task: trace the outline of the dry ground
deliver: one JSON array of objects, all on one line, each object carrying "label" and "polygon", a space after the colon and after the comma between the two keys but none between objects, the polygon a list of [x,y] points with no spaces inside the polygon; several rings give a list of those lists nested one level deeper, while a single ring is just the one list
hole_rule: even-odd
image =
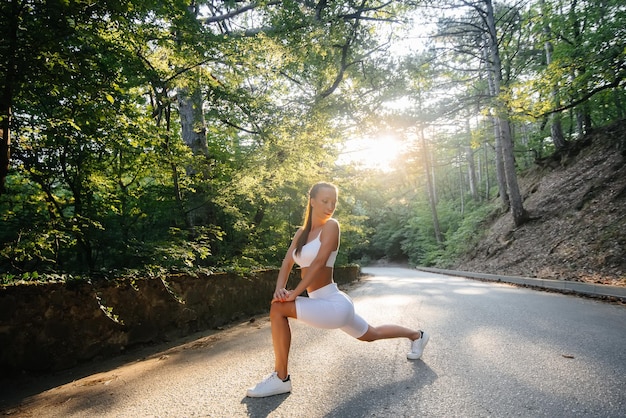
[{"label": "dry ground", "polygon": [[565,151],[538,162],[537,166],[519,178],[525,208],[530,214],[532,220],[519,227],[515,227],[510,214],[495,216],[485,227],[485,235],[472,252],[462,259],[454,268],[461,270],[551,279],[581,281],[626,286],[626,120],[592,133],[573,144]]}]

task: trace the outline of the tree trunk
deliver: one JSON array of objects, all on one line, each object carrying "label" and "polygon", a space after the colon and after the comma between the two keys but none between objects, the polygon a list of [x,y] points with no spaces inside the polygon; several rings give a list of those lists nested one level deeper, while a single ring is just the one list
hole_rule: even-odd
[{"label": "tree trunk", "polygon": [[2,109],[0,133],[2,137],[0,140],[0,196],[6,191],[6,178],[8,174],[10,163],[10,143],[11,145],[10,136],[11,110],[10,106],[6,108],[3,104]]},{"label": "tree trunk", "polygon": [[18,18],[20,11],[20,2],[13,0],[11,4],[12,15],[9,18],[9,24],[1,30],[5,42],[8,44],[6,60],[6,70],[4,74],[4,85],[0,94],[0,131],[1,135],[0,142],[0,196],[5,192],[6,180],[10,165],[11,137],[12,111],[13,100],[15,92],[14,89],[17,76],[17,64],[16,60],[18,37]]},{"label": "tree trunk", "polygon": [[491,116],[494,131],[495,143],[495,155],[496,177],[501,202],[504,210],[509,210],[510,206],[510,202],[505,173],[503,152],[500,122],[498,118],[494,116]]},{"label": "tree trunk", "polygon": [[174,195],[178,208],[181,217],[184,219],[185,225],[188,231],[193,231],[193,223],[185,206],[180,185],[180,178],[177,166],[172,157],[172,152],[170,148],[170,137],[169,133],[171,130],[171,104],[162,105],[159,103],[154,107],[158,109],[158,114],[155,115],[157,127],[164,121],[166,125],[165,128],[166,133],[163,146],[166,152],[172,174],[172,179],[174,190]]},{"label": "tree trunk", "polygon": [[[577,107],[575,113],[578,132],[578,136],[581,137],[591,129],[591,118],[588,103],[584,103]],[[578,0],[571,0],[569,15],[573,33],[574,45],[577,46],[582,46],[584,42],[581,28],[583,24],[580,21],[576,12]],[[583,65],[574,65],[573,74],[574,79],[584,77],[587,71],[586,67]],[[577,62],[577,57],[572,57],[574,62]],[[588,90],[586,85],[584,91]]]},{"label": "tree trunk", "polygon": [[434,155],[428,147],[428,152],[427,156],[428,160],[428,164],[430,167],[430,176],[432,196],[432,200],[435,206],[438,205],[439,199],[439,195],[437,187],[437,179],[436,170],[435,166],[431,163],[434,159]]},{"label": "tree trunk", "polygon": [[[550,117],[551,137],[556,149],[564,148],[567,144],[563,134],[560,113],[552,113]],[[543,30],[546,40],[544,45],[546,56],[546,66],[550,65],[552,61],[553,47],[551,40],[551,29],[546,17],[549,16],[545,0],[540,0],[540,5],[545,19]],[[558,87],[554,85],[551,91],[552,106],[556,109],[560,107],[560,103]]]},{"label": "tree trunk", "polygon": [[[206,135],[207,129],[203,109],[204,102],[200,88],[196,87],[190,92],[185,89],[179,89],[177,95],[181,128],[181,136],[183,141],[192,151],[195,156],[200,156],[209,157],[209,152]],[[190,209],[187,214],[187,226],[191,237],[195,237],[197,232],[195,226],[199,223],[204,223],[206,219],[203,206],[194,204],[195,209]],[[197,174],[195,167],[187,166],[185,171],[189,177]],[[203,194],[203,191],[198,189],[195,193],[188,195],[188,199],[193,199],[198,196]],[[210,179],[210,173],[205,171],[204,178]]]},{"label": "tree trunk", "polygon": [[502,66],[500,58],[497,40],[498,40],[496,29],[494,12],[492,0],[484,0],[487,7],[487,22],[489,35],[488,40],[489,40],[490,62],[493,76],[494,88],[496,93],[494,106],[497,113],[495,116],[496,124],[499,132],[500,142],[507,189],[510,200],[510,207],[514,223],[517,227],[527,221],[528,215],[524,208],[518,184],[513,149],[513,141],[508,118],[509,113],[506,105],[500,99],[502,84]]},{"label": "tree trunk", "polygon": [[528,220],[528,214],[523,206],[523,202],[518,183],[517,178],[511,133],[510,125],[508,119],[500,119],[500,128],[502,131],[502,153],[504,160],[504,164],[507,186],[509,191],[510,205],[511,212],[515,226],[519,226]]},{"label": "tree trunk", "polygon": [[484,172],[481,176],[484,178],[485,186],[485,200],[488,201],[490,200],[490,196],[491,180],[489,172],[488,148],[488,143],[483,143],[484,153],[484,160],[483,164],[484,168]]},{"label": "tree trunk", "polygon": [[206,124],[202,108],[203,104],[202,94],[199,88],[195,88],[191,93],[185,89],[178,89],[177,96],[179,109],[182,134],[182,138],[185,144],[190,147],[194,155],[201,155],[208,156],[209,153],[206,136]]},{"label": "tree trunk", "polygon": [[433,182],[431,175],[431,166],[429,156],[429,148],[424,133],[424,128],[420,125],[420,137],[422,145],[422,156],[426,177],[429,202],[433,223],[433,227],[436,240],[438,244],[443,244],[443,237],[441,233],[436,206],[436,200]]},{"label": "tree trunk", "polygon": [[[500,199],[504,210],[509,210],[510,205],[506,182],[504,166],[503,164],[501,131],[497,117],[489,112],[494,134],[494,139],[496,175]],[[497,97],[498,91],[496,87],[495,74],[492,69],[487,72],[487,78],[490,97]],[[491,61],[489,52],[492,47],[487,33],[485,36],[485,44],[483,50],[485,64]]]},{"label": "tree trunk", "polygon": [[[459,189],[461,203],[460,201],[461,208],[460,209],[461,214],[464,214],[465,208],[465,184],[464,173],[462,164],[458,165],[459,172],[458,170],[459,178]],[[459,162],[462,161],[462,152],[459,148],[459,152],[457,158]]]},{"label": "tree trunk", "polygon": [[465,157],[467,161],[468,167],[468,179],[471,196],[474,201],[480,201],[479,196],[477,188],[476,171],[475,163],[472,149],[471,144],[471,131],[470,127],[469,120],[466,121],[466,126],[468,137],[468,143],[465,147]]}]

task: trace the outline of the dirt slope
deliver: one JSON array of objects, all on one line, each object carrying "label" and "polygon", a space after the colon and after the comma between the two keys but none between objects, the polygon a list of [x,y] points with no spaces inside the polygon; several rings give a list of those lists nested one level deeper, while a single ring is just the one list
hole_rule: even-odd
[{"label": "dirt slope", "polygon": [[580,281],[626,286],[626,120],[608,127],[597,130],[574,144],[566,151],[539,162],[536,167],[521,176],[519,180],[526,210],[530,213],[532,220],[515,229],[510,213],[494,218],[485,228],[485,236],[470,254],[466,255],[455,267],[461,270],[552,279]]}]

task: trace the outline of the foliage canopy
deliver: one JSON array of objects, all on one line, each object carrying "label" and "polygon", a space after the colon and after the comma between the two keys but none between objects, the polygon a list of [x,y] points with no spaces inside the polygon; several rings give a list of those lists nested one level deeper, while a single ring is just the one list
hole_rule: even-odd
[{"label": "foliage canopy", "polygon": [[[2,193],[0,197],[0,273],[8,280],[53,275],[113,275],[125,270],[245,268],[278,265],[302,217],[308,186],[321,179],[340,184],[339,218],[343,225],[341,263],[368,262],[383,259],[421,264],[448,265],[477,238],[481,220],[500,209],[493,199],[498,193],[493,113],[510,123],[518,171],[558,150],[550,130],[555,114],[569,143],[591,129],[624,118],[626,59],[626,10],[619,0],[601,2],[552,0],[494,3],[503,86],[495,94],[490,88],[492,73],[480,14],[492,1],[445,1],[435,8],[427,2],[273,1],[247,3],[224,1],[72,1],[8,0],[0,6],[2,86],[0,100]],[[404,145],[391,171],[335,164],[347,139],[393,135]],[[407,40],[411,47],[396,53]]]}]

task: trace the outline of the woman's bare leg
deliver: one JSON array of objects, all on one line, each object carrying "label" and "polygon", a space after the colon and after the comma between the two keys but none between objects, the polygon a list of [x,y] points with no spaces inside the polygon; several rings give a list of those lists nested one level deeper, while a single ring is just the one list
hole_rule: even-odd
[{"label": "woman's bare leg", "polygon": [[382,339],[397,338],[407,338],[412,341],[421,338],[421,331],[411,329],[396,325],[385,325],[374,327],[370,325],[366,333],[362,336],[358,338],[360,340],[370,342]]},{"label": "woman's bare leg", "polygon": [[291,332],[288,317],[296,318],[296,313],[295,302],[276,302],[271,304],[270,315],[272,336],[275,359],[275,370],[279,378],[284,379],[288,376],[288,361],[291,339]]}]

